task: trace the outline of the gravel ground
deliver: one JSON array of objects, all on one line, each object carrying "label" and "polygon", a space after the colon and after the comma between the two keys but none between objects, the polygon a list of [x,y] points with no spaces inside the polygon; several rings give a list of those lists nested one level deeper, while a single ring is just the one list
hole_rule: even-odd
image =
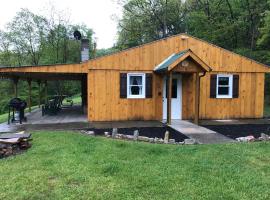
[{"label": "gravel ground", "polygon": [[256,138],[260,137],[261,133],[270,134],[270,124],[243,124],[239,125],[205,125],[204,127],[217,132],[233,139],[235,139],[238,137],[243,137],[252,135]]}]

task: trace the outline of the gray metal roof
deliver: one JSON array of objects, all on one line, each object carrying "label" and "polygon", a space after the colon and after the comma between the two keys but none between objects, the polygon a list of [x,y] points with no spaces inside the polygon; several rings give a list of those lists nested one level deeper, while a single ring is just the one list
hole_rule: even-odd
[{"label": "gray metal roof", "polygon": [[180,52],[176,54],[175,53],[170,56],[167,58],[161,63],[154,68],[154,71],[157,72],[167,71],[169,66],[178,59],[182,57],[184,55],[190,50],[188,49],[185,50]]}]

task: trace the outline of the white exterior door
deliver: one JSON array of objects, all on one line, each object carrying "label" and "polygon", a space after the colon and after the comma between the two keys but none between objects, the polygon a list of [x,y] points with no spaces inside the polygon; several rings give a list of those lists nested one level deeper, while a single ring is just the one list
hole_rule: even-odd
[{"label": "white exterior door", "polygon": [[[174,74],[172,78],[172,88],[171,107],[171,119],[182,119],[182,76],[179,74]],[[167,120],[167,90],[166,92],[167,85],[166,76],[163,81],[163,119]]]}]

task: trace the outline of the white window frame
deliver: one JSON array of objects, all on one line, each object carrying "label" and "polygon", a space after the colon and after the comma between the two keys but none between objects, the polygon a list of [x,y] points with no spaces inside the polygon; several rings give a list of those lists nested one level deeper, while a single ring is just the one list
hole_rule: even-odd
[{"label": "white window frame", "polygon": [[[133,99],[140,98],[145,98],[145,92],[146,88],[145,83],[145,73],[127,73],[127,98]],[[134,95],[130,94],[130,77],[132,76],[141,76],[142,78],[142,94],[140,95]]]},{"label": "white window frame", "polygon": [[[232,98],[233,94],[232,95],[233,91],[233,75],[229,74],[218,74],[217,76],[216,91],[216,98]],[[219,95],[218,91],[219,89],[219,78],[223,78],[224,77],[229,78],[229,94],[227,95]]]}]

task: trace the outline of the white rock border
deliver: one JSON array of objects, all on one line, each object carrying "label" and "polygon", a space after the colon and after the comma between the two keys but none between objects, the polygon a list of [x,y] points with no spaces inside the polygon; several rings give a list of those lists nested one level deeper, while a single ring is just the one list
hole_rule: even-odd
[{"label": "white rock border", "polygon": [[[199,143],[194,139],[186,139],[182,142],[176,142],[175,139],[169,139],[169,131],[166,131],[164,134],[164,138],[160,138],[156,137],[155,138],[151,138],[144,136],[140,136],[138,130],[135,130],[133,135],[131,135],[119,134],[117,128],[113,128],[112,132],[104,132],[104,136],[107,138],[109,138],[123,140],[135,141],[144,142],[155,144],[162,144],[181,145],[194,145]],[[81,133],[87,135],[92,136],[96,136],[94,131],[88,131],[82,130]]]},{"label": "white rock border", "polygon": [[250,142],[265,141],[270,141],[270,136],[268,134],[262,133],[261,132],[261,136],[258,138],[256,138],[252,135],[244,137],[239,137],[235,139],[236,141],[241,142]]}]

